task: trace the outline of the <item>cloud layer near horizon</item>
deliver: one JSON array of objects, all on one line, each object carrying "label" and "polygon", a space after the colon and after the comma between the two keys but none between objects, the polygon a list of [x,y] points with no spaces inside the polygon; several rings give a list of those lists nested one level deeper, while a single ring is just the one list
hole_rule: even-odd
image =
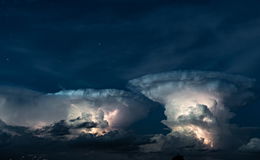
[{"label": "cloud layer near horizon", "polygon": [[259,152],[260,154],[260,138],[251,138],[247,144],[242,145],[239,149],[240,151],[245,152],[254,152],[258,153]]}]

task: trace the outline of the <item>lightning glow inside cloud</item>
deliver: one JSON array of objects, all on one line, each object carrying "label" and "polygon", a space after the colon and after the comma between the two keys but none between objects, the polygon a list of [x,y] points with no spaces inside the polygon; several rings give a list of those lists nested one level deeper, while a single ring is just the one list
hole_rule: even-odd
[{"label": "lightning glow inside cloud", "polygon": [[101,91],[89,89],[87,90],[79,90],[63,91],[53,94],[59,96],[66,97],[70,99],[70,105],[67,117],[67,119],[71,120],[80,119],[80,121],[88,121],[92,122],[97,123],[98,127],[89,129],[81,129],[81,132],[102,135],[112,130],[122,129],[129,126],[132,123],[140,119],[145,116],[147,112],[147,107],[146,109],[139,98],[128,92],[116,90],[101,90]]},{"label": "lightning glow inside cloud", "polygon": [[[230,111],[230,108],[240,105],[244,105],[247,99],[253,96],[250,90],[253,85],[254,80],[239,76],[229,75],[216,72],[186,71],[178,71],[172,72],[158,74],[148,75],[130,81],[129,84],[130,88],[143,94],[152,100],[160,103],[164,105],[166,119],[161,122],[171,129],[171,132],[166,136],[171,137],[181,136],[186,137],[192,137],[197,141],[201,142],[202,146],[209,148],[217,148],[221,147],[220,139],[223,135],[228,133],[228,122],[233,115]],[[156,138],[158,146],[156,147],[149,145],[145,145],[145,149],[155,151],[160,150],[169,144],[169,138],[166,138],[167,140],[165,144]]]},{"label": "lightning glow inside cloud", "polygon": [[39,136],[44,136],[51,132],[51,129],[58,126],[69,127],[70,134],[66,137],[73,138],[85,133],[88,134],[103,135],[113,130],[118,130],[125,129],[134,122],[146,116],[148,110],[145,106],[143,100],[135,95],[125,91],[110,89],[96,90],[92,89],[78,90],[67,90],[54,93],[44,94],[30,90],[13,88],[3,87],[0,94],[0,118],[9,125],[29,127],[34,130],[39,130],[41,131]]}]

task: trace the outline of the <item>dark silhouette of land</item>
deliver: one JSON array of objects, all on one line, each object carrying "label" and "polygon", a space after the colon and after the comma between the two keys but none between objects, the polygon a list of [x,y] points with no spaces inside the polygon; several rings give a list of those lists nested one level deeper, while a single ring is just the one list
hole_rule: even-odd
[{"label": "dark silhouette of land", "polygon": [[176,154],[176,156],[171,159],[173,160],[184,160],[184,157],[178,154],[177,156]]}]

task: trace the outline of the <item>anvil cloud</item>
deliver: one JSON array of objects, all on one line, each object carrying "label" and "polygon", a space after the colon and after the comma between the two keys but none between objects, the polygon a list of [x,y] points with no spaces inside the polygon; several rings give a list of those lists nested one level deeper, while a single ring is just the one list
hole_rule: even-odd
[{"label": "anvil cloud", "polygon": [[254,81],[254,80],[239,76],[231,75],[215,72],[189,71],[177,71],[173,72],[147,75],[130,81],[129,84],[130,88],[143,94],[152,100],[160,103],[164,105],[166,119],[161,122],[171,129],[171,132],[165,137],[161,135],[157,135],[153,139],[157,143],[143,146],[146,151],[159,151],[167,148],[171,148],[169,141],[176,139],[178,137],[188,140],[187,145],[194,145],[194,142],[190,141],[190,137],[196,141],[197,146],[205,148],[222,148],[224,144],[220,141],[229,134],[229,121],[232,116],[231,108],[234,107],[244,105],[248,99],[253,97],[253,93],[251,91]]}]

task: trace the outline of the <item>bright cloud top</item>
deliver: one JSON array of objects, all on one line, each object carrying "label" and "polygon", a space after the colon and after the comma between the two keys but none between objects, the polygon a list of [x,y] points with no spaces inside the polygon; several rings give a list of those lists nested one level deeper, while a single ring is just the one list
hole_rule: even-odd
[{"label": "bright cloud top", "polygon": [[[244,105],[247,99],[253,96],[249,89],[253,86],[253,80],[243,77],[224,74],[216,72],[184,71],[178,71],[172,72],[158,74],[148,75],[130,81],[129,84],[130,88],[143,94],[149,98],[164,105],[165,109],[166,120],[163,120],[162,123],[169,127],[171,131],[167,136],[173,137],[179,135],[187,137],[192,137],[196,140],[202,143],[202,145],[208,148],[217,148],[221,146],[219,142],[223,134],[228,134],[228,120],[233,116],[229,109],[234,106]],[[169,143],[168,139],[165,145],[161,142],[157,142],[161,147],[165,147]],[[159,150],[163,148],[158,147],[154,150]]]}]

